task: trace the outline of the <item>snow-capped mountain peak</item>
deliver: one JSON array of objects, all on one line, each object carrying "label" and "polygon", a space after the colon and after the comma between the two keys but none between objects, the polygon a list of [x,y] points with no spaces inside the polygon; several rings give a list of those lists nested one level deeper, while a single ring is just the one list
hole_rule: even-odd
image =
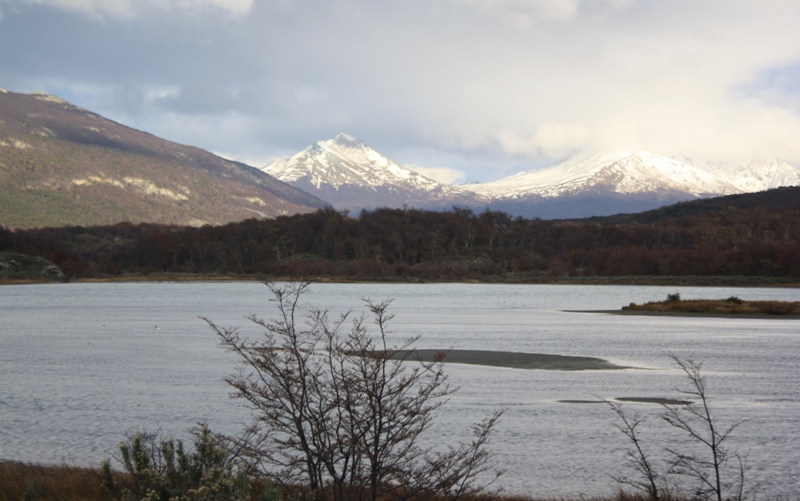
[{"label": "snow-capped mountain peak", "polygon": [[275,162],[261,169],[282,181],[310,192],[331,203],[334,207],[351,209],[406,205],[420,207],[447,207],[454,204],[478,205],[481,200],[478,196],[451,186],[439,183],[393,161],[380,154],[361,140],[341,132],[333,139],[317,142],[288,159]]},{"label": "snow-capped mountain peak", "polygon": [[405,206],[428,209],[449,209],[457,205],[481,210],[487,208],[527,217],[559,218],[580,217],[642,211],[673,203],[697,198],[760,191],[781,186],[800,185],[800,170],[780,160],[752,161],[746,164],[711,163],[683,157],[661,155],[646,151],[622,151],[600,154],[584,152],[547,168],[522,172],[495,182],[452,186],[439,183],[388,159],[357,138],[342,133],[329,140],[317,142],[288,159],[276,162],[264,168],[266,172],[329,203],[335,208],[352,210]]},{"label": "snow-capped mountain peak", "polygon": [[279,161],[263,168],[264,171],[286,182],[298,182],[303,178],[319,189],[324,183],[336,187],[348,184],[367,186],[387,186],[399,183],[409,183],[421,187],[433,187],[438,183],[392,161],[371,148],[362,141],[341,132],[334,139],[319,141],[288,159]]},{"label": "snow-capped mountain peak", "polygon": [[625,195],[663,191],[686,193],[696,197],[711,194],[727,194],[740,192],[736,187],[706,171],[674,158],[643,151],[633,152],[624,151],[610,154],[590,155],[580,155],[544,169],[524,172],[494,182],[467,186],[466,188],[487,196],[510,198],[517,196],[534,194],[546,198],[577,194],[587,190],[599,190]]}]

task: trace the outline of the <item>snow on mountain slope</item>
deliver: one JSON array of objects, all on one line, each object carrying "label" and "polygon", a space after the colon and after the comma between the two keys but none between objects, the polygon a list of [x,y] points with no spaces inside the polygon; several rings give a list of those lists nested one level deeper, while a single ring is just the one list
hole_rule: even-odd
[{"label": "snow on mountain slope", "polygon": [[296,182],[305,179],[318,188],[325,183],[337,187],[347,184],[367,186],[385,186],[399,184],[409,185],[424,189],[435,189],[439,183],[423,176],[388,159],[368,146],[364,142],[345,134],[340,134],[331,140],[317,142],[307,149],[286,160],[280,160],[262,169],[285,182]]},{"label": "snow on mountain slope", "polygon": [[775,159],[767,160],[754,160],[745,165],[726,163],[713,163],[691,160],[685,160],[690,164],[707,171],[719,178],[725,180],[739,189],[743,192],[756,192],[786,186],[800,186],[800,170],[781,160]]},{"label": "snow on mountain slope", "polygon": [[465,205],[476,206],[484,203],[481,197],[465,190],[439,183],[390,160],[371,148],[362,141],[346,134],[339,134],[334,139],[315,143],[307,149],[298,153],[287,160],[281,160],[261,169],[280,180],[309,192],[330,203],[336,208],[353,210],[365,208],[411,206],[419,208],[448,208],[453,205]]},{"label": "snow on mountain slope", "polygon": [[664,192],[685,192],[690,198],[715,194],[727,194],[740,193],[740,189],[706,171],[679,160],[646,152],[622,152],[613,154],[579,156],[541,170],[524,172],[494,182],[467,186],[463,187],[494,199],[511,199],[533,195],[548,198],[577,195],[587,191],[601,191],[623,195]]},{"label": "snow on mountain slope", "polygon": [[458,205],[480,210],[486,207],[525,217],[572,218],[641,211],[696,198],[760,191],[781,186],[800,185],[800,170],[778,160],[754,161],[744,165],[705,162],[688,158],[664,156],[644,151],[603,154],[582,154],[544,169],[524,172],[490,183],[450,186],[441,184],[388,159],[359,140],[344,133],[331,140],[318,142],[287,160],[282,160],[264,168],[266,172],[329,203],[335,208],[354,210],[407,205],[416,208],[439,210]]}]

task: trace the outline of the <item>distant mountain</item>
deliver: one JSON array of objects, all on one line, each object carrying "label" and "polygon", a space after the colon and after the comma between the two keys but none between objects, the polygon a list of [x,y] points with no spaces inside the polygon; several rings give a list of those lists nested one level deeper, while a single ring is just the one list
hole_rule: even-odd
[{"label": "distant mountain", "polygon": [[752,162],[746,166],[715,164],[654,154],[647,152],[623,152],[614,154],[578,156],[544,169],[519,173],[513,176],[490,183],[468,185],[463,188],[492,199],[491,208],[526,217],[539,217],[547,219],[577,218],[639,212],[687,200],[755,191],[786,185],[800,185],[800,170],[780,161]]},{"label": "distant mountain", "polygon": [[420,209],[441,210],[459,206],[482,207],[489,201],[477,194],[435,181],[388,159],[361,141],[346,134],[339,134],[333,140],[319,141],[288,159],[278,161],[262,169],[269,174],[326,201],[337,209],[355,211],[380,207],[400,207],[404,205]]},{"label": "distant mountain", "polygon": [[0,90],[0,224],[9,227],[27,227],[110,224],[121,221],[150,222],[187,225],[220,224],[252,217],[268,217],[312,211],[326,205],[323,201],[279,181],[256,168],[224,159],[198,148],[173,143],[127,127],[75,106],[54,96],[38,93],[27,95]]}]

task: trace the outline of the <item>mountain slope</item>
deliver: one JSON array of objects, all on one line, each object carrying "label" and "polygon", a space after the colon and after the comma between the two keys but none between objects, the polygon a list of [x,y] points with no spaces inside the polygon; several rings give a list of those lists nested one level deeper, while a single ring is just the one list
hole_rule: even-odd
[{"label": "mountain slope", "polygon": [[224,159],[198,148],[173,143],[127,127],[70,104],[54,96],[39,94],[26,95],[2,91],[0,95],[0,224],[10,227],[21,227],[106,224],[122,221],[201,225],[206,223],[219,224],[254,217],[271,217],[310,211],[327,205],[321,200],[279,181],[252,167]]},{"label": "mountain slope", "polygon": [[492,198],[491,208],[527,217],[558,218],[574,218],[638,212],[687,200],[761,190],[778,186],[800,184],[800,171],[783,162],[752,163],[745,167],[705,163],[653,154],[648,152],[623,152],[614,154],[579,156],[541,170],[525,172],[494,182],[467,186],[464,188]]},{"label": "mountain slope", "polygon": [[800,170],[779,159],[761,160],[754,160],[745,165],[726,163],[712,163],[688,159],[687,163],[704,170],[719,178],[724,179],[744,193],[752,193],[785,186],[795,186],[800,185]]},{"label": "mountain slope", "polygon": [[789,186],[769,189],[764,191],[723,196],[682,202],[652,210],[637,213],[587,218],[577,222],[597,222],[605,224],[652,223],[668,219],[677,219],[686,217],[707,216],[712,213],[719,212],[727,212],[736,220],[736,211],[746,211],[757,209],[773,212],[795,211],[800,210],[800,186]]},{"label": "mountain slope", "polygon": [[281,160],[263,168],[268,173],[283,181],[325,200],[337,209],[354,211],[379,207],[400,207],[404,205],[422,209],[450,209],[453,205],[482,206],[487,202],[483,197],[455,187],[439,183],[388,159],[359,140],[345,134],[339,134],[333,139],[316,143],[286,160]]}]

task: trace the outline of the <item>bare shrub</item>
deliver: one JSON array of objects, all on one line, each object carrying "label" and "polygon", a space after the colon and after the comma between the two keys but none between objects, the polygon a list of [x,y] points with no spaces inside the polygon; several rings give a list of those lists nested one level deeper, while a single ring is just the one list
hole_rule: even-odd
[{"label": "bare shrub", "polygon": [[256,423],[243,437],[229,439],[253,469],[284,485],[306,484],[315,500],[454,499],[480,492],[500,474],[490,472],[487,442],[500,413],[496,413],[474,427],[474,441],[437,452],[423,441],[423,433],[430,428],[434,415],[452,393],[442,363],[444,353],[429,363],[407,361],[395,356],[414,345],[416,337],[391,347],[387,341],[390,299],[379,303],[363,300],[377,330],[375,338],[368,334],[367,317],[345,313],[332,320],[327,310],[301,308],[299,302],[310,284],[268,285],[278,307],[278,318],[269,322],[252,315],[249,319],[264,330],[264,337],[254,340],[241,336],[236,328],[223,328],[206,319],[225,347],[238,354],[242,361],[239,371],[225,379],[235,389],[234,396],[247,400],[255,413]]},{"label": "bare shrub", "polygon": [[627,485],[646,494],[652,501],[660,501],[668,497],[669,489],[666,477],[657,470],[650,456],[645,450],[637,429],[647,419],[638,413],[631,415],[624,410],[622,404],[618,402],[605,401],[617,415],[619,423],[615,425],[629,440],[631,447],[625,451],[625,458],[627,463],[637,476],[633,478],[622,476],[613,478],[621,485]]},{"label": "bare shrub", "polygon": [[[746,461],[736,452],[731,452],[727,446],[728,439],[741,422],[722,426],[712,411],[705,378],[701,371],[702,364],[690,359],[683,359],[669,352],[670,357],[686,375],[688,386],[679,392],[689,397],[689,403],[679,404],[664,404],[660,418],[670,426],[684,433],[689,440],[685,450],[670,445],[664,449],[669,456],[666,473],[660,473],[645,450],[637,429],[646,419],[639,414],[631,415],[625,412],[620,403],[607,401],[618,418],[617,428],[626,436],[631,446],[626,452],[626,461],[637,475],[633,478],[616,477],[618,483],[630,486],[646,494],[650,500],[659,501],[676,496],[700,500],[743,500],[754,496],[757,485],[746,491]],[[692,480],[691,485],[684,485],[679,478]]]},{"label": "bare shrub", "polygon": [[[669,357],[685,372],[689,385],[680,392],[692,398],[695,402],[684,406],[666,405],[662,418],[671,426],[686,433],[692,441],[702,446],[703,453],[691,453],[669,448],[665,449],[671,454],[671,472],[697,480],[695,491],[696,497],[711,498],[720,501],[724,499],[733,499],[740,500],[745,498],[745,473],[747,468],[743,459],[737,452],[730,452],[726,444],[732,433],[742,422],[737,422],[723,427],[712,412],[706,386],[706,379],[701,372],[702,364],[691,359],[682,359],[670,352]],[[733,474],[729,470],[729,462],[734,459]]]}]

